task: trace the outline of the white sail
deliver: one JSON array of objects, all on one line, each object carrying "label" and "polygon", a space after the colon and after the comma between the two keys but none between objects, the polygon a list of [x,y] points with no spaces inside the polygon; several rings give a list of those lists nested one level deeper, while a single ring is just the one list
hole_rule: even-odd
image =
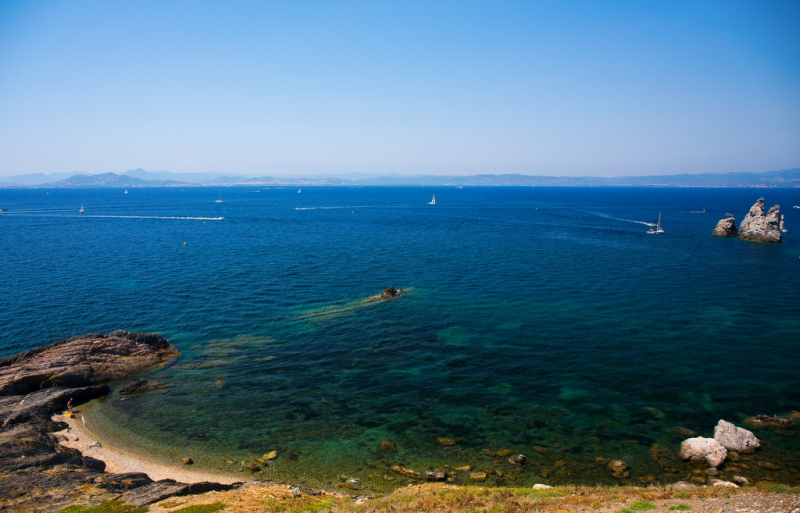
[{"label": "white sail", "polygon": [[436,204],[436,200],[435,195],[436,194],[432,195],[432,200],[427,204],[431,205],[435,205]]}]

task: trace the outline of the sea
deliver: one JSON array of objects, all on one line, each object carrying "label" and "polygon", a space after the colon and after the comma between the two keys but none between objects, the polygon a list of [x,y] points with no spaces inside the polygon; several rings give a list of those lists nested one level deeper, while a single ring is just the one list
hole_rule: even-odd
[{"label": "sea", "polygon": [[[0,357],[73,336],[120,329],[163,333],[182,353],[171,363],[136,375],[169,383],[169,387],[126,397],[116,393],[82,406],[86,423],[108,443],[172,464],[190,456],[200,469],[356,493],[385,493],[415,480],[395,471],[399,467],[420,473],[441,468],[457,485],[479,481],[488,486],[529,486],[535,483],[609,485],[705,481],[704,468],[677,458],[682,439],[710,435],[720,418],[755,431],[763,448],[723,467],[722,476],[743,475],[754,481],[800,484],[800,439],[795,428],[754,428],[745,420],[758,414],[800,418],[800,213],[800,188],[356,187],[250,187],[158,188],[0,189],[0,316]],[[738,223],[762,195],[768,207],[780,203],[788,231],[779,245],[710,236],[718,220],[732,212]],[[606,466],[611,459],[625,461],[628,474],[615,476]],[[370,300],[390,286],[404,290],[393,300]],[[273,451],[278,456],[249,471],[245,466]],[[524,466],[508,462],[508,453],[526,455]],[[662,235],[646,233],[661,215]],[[110,385],[117,391],[128,379]]]}]

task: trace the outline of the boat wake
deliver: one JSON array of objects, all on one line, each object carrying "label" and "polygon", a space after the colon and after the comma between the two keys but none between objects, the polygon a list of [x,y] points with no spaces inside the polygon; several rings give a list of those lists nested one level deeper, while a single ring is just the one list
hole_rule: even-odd
[{"label": "boat wake", "polygon": [[181,216],[137,216],[129,215],[131,216],[117,215],[82,215],[81,218],[108,218],[131,219],[154,219],[177,220],[198,220],[219,221],[224,220],[224,217],[203,217]]},{"label": "boat wake", "polygon": [[325,210],[344,209],[367,208],[376,208],[378,207],[366,206],[322,206],[320,207],[296,207],[293,209],[298,211],[305,210]]},{"label": "boat wake", "polygon": [[620,221],[628,222],[637,224],[641,224],[646,226],[655,227],[657,223],[651,223],[642,221],[632,220],[624,218],[620,218],[596,212],[589,212],[592,214],[605,218]]}]

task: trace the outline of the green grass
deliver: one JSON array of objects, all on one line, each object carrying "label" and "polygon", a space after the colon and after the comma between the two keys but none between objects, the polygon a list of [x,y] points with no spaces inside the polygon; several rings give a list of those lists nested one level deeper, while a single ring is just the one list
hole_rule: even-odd
[{"label": "green grass", "polygon": [[648,510],[658,508],[655,504],[645,501],[636,501],[630,505],[630,509],[638,511]]},{"label": "green grass", "polygon": [[59,513],[144,513],[148,511],[148,508],[144,507],[137,508],[134,506],[126,504],[118,500],[112,500],[99,505],[90,507],[81,505],[73,505],[59,511]]},{"label": "green grass", "polygon": [[188,507],[181,508],[170,513],[215,513],[228,507],[225,503],[218,502],[216,503],[187,506]]},{"label": "green grass", "polygon": [[615,513],[635,513],[635,512],[627,508],[620,510]]},{"label": "green grass", "polygon": [[670,512],[671,511],[688,511],[692,509],[690,505],[681,503],[677,505],[669,507]]},{"label": "green grass", "polygon": [[783,493],[800,494],[800,488],[792,488],[781,485],[770,485],[768,489],[770,492],[777,493]]},{"label": "green grass", "polygon": [[685,492],[678,492],[673,495],[674,498],[680,499],[684,499],[689,497],[689,494]]}]

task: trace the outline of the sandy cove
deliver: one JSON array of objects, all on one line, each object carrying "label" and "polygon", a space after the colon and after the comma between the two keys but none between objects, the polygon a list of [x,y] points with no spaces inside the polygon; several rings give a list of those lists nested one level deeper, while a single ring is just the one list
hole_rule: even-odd
[{"label": "sandy cove", "polygon": [[113,446],[101,436],[91,431],[90,426],[85,425],[85,417],[67,418],[61,415],[54,415],[51,420],[65,422],[69,425],[68,429],[54,433],[58,437],[61,445],[80,451],[84,455],[103,461],[106,465],[106,473],[123,473],[138,472],[147,474],[154,481],[170,479],[185,483],[215,482],[225,484],[229,484],[244,481],[233,476],[222,474],[212,473],[176,465],[166,465],[155,460],[130,453]]}]

